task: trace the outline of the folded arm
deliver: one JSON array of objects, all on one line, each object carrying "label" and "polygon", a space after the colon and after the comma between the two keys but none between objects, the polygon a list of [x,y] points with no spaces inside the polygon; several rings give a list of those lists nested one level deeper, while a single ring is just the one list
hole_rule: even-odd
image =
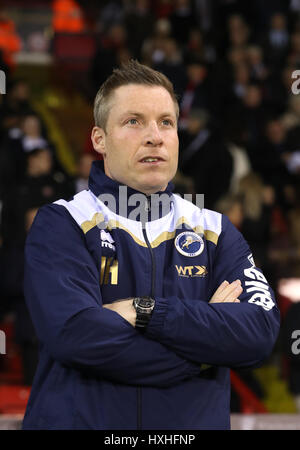
[{"label": "folded arm", "polygon": [[160,343],[143,336],[131,325],[119,315],[102,306],[102,302],[98,270],[94,261],[86,246],[84,234],[62,205],[49,205],[40,209],[28,236],[25,249],[25,267],[24,288],[25,296],[38,337],[53,358],[65,365],[118,382],[138,385],[169,386],[199,373],[200,366],[188,361]]},{"label": "folded arm", "polygon": [[212,279],[212,291],[213,293],[224,280],[231,282],[239,278],[243,291],[239,297],[240,302],[209,302],[209,299],[184,299],[175,297],[163,298],[156,298],[156,304],[146,332],[147,336],[167,346],[183,357],[195,362],[232,367],[247,367],[259,365],[271,352],[279,331],[280,321],[279,312],[274,299],[274,294],[261,271],[253,263],[250,249],[242,236],[224,216],[223,228],[216,251]]}]

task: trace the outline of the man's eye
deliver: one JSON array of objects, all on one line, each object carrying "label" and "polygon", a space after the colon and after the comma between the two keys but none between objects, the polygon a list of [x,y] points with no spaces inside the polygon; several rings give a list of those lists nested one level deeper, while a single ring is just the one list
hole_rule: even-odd
[{"label": "man's eye", "polygon": [[138,124],[137,123],[137,119],[133,118],[131,119],[129,119],[127,123],[131,124],[132,125]]},{"label": "man's eye", "polygon": [[164,126],[172,126],[172,121],[168,119],[164,119],[162,122]]}]

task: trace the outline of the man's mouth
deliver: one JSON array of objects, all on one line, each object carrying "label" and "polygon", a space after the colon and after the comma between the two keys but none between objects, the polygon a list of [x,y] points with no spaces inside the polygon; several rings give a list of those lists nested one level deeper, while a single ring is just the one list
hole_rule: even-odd
[{"label": "man's mouth", "polygon": [[145,163],[155,163],[164,161],[163,158],[159,157],[155,157],[149,156],[150,157],[146,157],[140,160],[140,162]]}]

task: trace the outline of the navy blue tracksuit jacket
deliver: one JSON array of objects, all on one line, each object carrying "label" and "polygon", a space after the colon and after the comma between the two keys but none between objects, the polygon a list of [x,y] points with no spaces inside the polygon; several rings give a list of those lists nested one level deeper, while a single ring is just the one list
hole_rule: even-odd
[{"label": "navy blue tracksuit jacket", "polygon": [[[126,214],[120,213],[119,194],[120,185],[106,176],[101,162],[93,162],[88,190],[80,192],[70,201],[60,200],[39,210],[28,236],[25,251],[25,295],[40,344],[40,358],[23,423],[25,429],[230,429],[230,368],[258,366],[271,352],[279,331],[279,314],[272,290],[260,269],[256,267],[247,243],[225,215],[199,208],[171,192],[171,183],[165,193],[171,201],[168,212],[159,211],[159,217],[151,221],[149,210],[146,223],[129,217],[134,207],[129,206]],[[152,294],[157,303],[145,334],[141,333],[115,312],[102,307],[106,303],[125,298]],[[241,279],[243,290],[239,303],[209,303],[210,298],[224,279],[230,282]],[[116,200],[114,206],[104,201],[103,193]],[[137,193],[128,187],[127,196]]]}]

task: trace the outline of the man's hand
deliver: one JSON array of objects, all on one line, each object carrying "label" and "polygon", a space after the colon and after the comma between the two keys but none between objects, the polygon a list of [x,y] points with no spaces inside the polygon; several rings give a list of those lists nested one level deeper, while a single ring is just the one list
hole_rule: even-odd
[{"label": "man's hand", "polygon": [[240,303],[238,296],[242,293],[243,289],[242,289],[240,280],[235,280],[234,282],[230,283],[229,282],[225,280],[219,287],[214,294],[209,302],[210,303],[228,302],[233,303],[233,302]]},{"label": "man's hand", "polygon": [[126,320],[134,327],[135,327],[136,319],[136,311],[133,305],[133,299],[131,298],[132,299],[119,300],[109,304],[104,304],[103,307],[111,310],[116,312],[120,315]]}]

